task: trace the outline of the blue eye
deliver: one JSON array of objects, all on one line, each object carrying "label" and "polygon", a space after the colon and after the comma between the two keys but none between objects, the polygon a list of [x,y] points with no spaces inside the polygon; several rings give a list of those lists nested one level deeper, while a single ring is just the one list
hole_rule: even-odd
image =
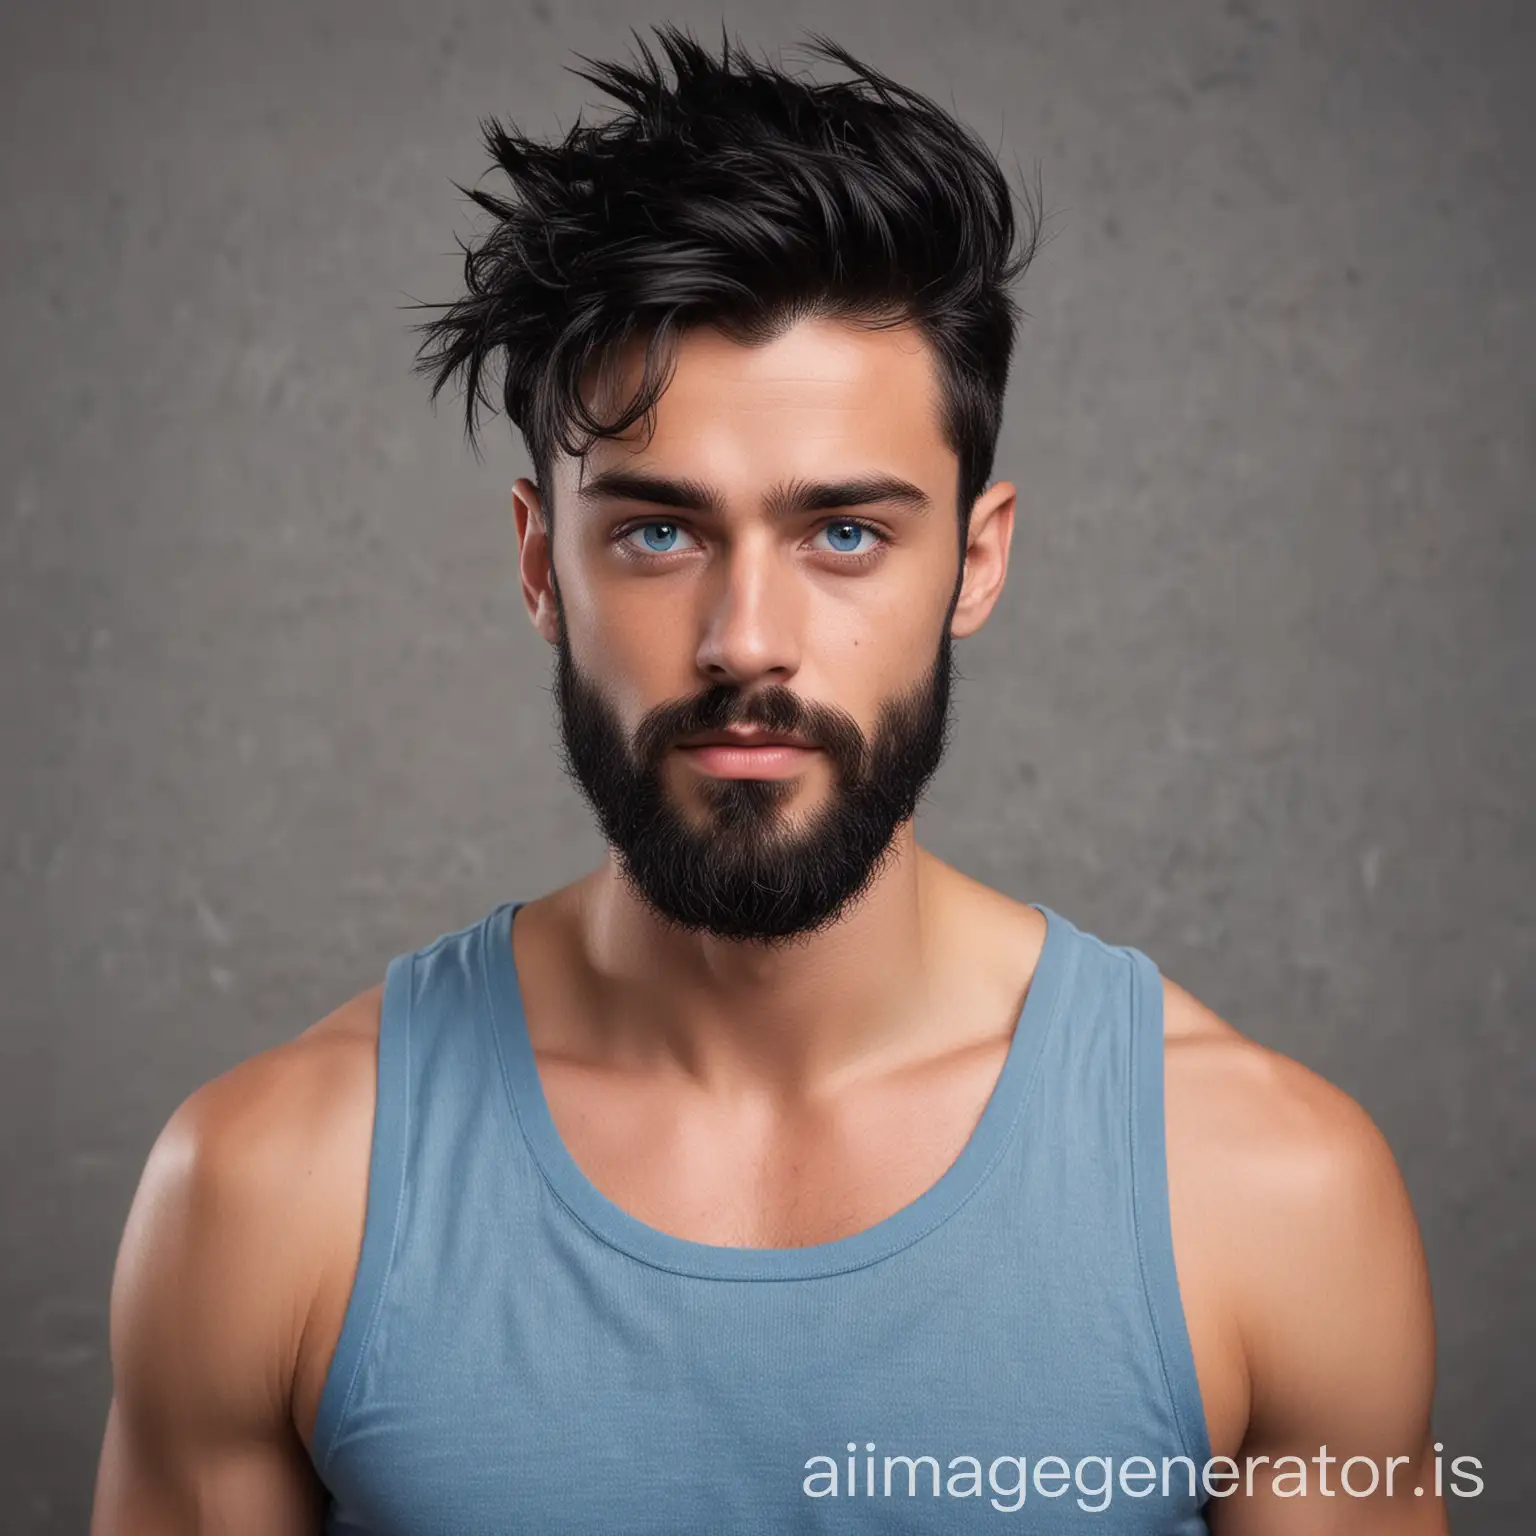
[{"label": "blue eye", "polygon": [[836,552],[848,554],[860,552],[876,538],[874,531],[865,525],[854,521],[829,523],[822,531],[827,537],[831,548]]},{"label": "blue eye", "polygon": [[633,542],[635,536],[640,535],[643,544],[634,546],[652,553],[672,553],[678,546],[679,539],[685,537],[684,532],[678,525],[662,521],[657,521],[636,526],[624,535],[625,542]]}]

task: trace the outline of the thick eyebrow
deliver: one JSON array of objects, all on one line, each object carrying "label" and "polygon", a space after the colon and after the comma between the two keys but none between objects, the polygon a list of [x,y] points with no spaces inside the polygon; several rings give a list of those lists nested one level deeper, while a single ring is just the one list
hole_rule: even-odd
[{"label": "thick eyebrow", "polygon": [[[772,488],[766,499],[770,513],[776,517],[878,504],[900,504],[919,514],[931,511],[931,498],[917,485],[893,475],[876,473],[834,481],[813,482],[793,481]],[[691,478],[672,478],[616,468],[597,473],[578,490],[578,499],[587,504],[603,500],[621,500],[722,515],[725,501],[714,488]]]}]

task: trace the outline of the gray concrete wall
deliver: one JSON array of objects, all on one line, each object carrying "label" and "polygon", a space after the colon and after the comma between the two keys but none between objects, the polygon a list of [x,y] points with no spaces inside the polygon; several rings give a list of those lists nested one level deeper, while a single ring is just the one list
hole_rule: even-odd
[{"label": "gray concrete wall", "polygon": [[[1533,1006],[1536,593],[1536,216],[1532,216],[1534,11],[1520,2],[1011,0],[902,6],[784,0],[764,23],[734,3],[725,17],[750,45],[778,49],[815,26],[955,107],[1026,169],[1039,160],[1055,237],[1035,266],[998,470],[1024,489],[1012,587],[988,631],[962,649],[961,735],[922,821],[929,844],[976,875],[1140,948],[1240,1027],[1331,1076],[1371,1110],[1397,1151],[1423,1222],[1441,1321],[1440,1437],[1486,1463],[1488,1492],[1453,1511],[1458,1533],[1523,1530],[1531,1499]],[[0,15],[0,582],[0,950],[3,1070],[0,1074],[0,1524],[18,1536],[83,1530],[109,1388],[105,1309],[114,1250],[145,1152],[174,1105],[203,1079],[300,1029],[379,975],[388,956],[577,873],[599,846],[553,755],[546,656],[517,602],[508,488],[526,463],[499,423],[481,465],[410,374],[407,301],[449,297],[470,209],[448,183],[482,174],[476,119],[491,110],[554,133],[597,94],[562,66],[627,49],[628,29],[667,16],[716,37],[721,11],[702,5],[418,3],[10,3]]]}]

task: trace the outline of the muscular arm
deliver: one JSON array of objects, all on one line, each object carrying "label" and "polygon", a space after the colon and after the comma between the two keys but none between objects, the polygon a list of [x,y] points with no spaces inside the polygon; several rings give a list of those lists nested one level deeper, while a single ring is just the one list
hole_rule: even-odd
[{"label": "muscular arm", "polygon": [[193,1094],[172,1116],[148,1158],[120,1246],[111,1299],[111,1345],[114,1389],[100,1461],[91,1536],[314,1536],[321,1530],[324,1495],[294,1424],[294,1381],[324,1240],[319,1230],[326,1201],[316,1197],[325,1140],[313,1133],[327,1080],[324,1047],[300,1038],[241,1065]]},{"label": "muscular arm", "polygon": [[1429,1284],[1417,1225],[1395,1161],[1379,1131],[1353,1100],[1306,1069],[1228,1031],[1189,1043],[1179,1077],[1183,1122],[1202,1124],[1199,1148],[1187,1143],[1181,1150],[1190,1205],[1199,1204],[1220,1267],[1247,1374],[1247,1428],[1233,1458],[1238,1476],[1212,1482],[1229,1491],[1206,1506],[1215,1536],[1436,1536],[1447,1531],[1444,1501],[1438,1494],[1429,1418],[1434,1381],[1434,1336]]}]

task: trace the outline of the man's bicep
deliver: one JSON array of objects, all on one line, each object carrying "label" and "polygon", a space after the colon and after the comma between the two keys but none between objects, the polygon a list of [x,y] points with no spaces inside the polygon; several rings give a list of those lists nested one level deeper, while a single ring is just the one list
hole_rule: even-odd
[{"label": "man's bicep", "polygon": [[191,1435],[168,1440],[148,1434],[115,1398],[109,1411],[98,1472],[91,1536],[209,1536],[215,1532],[222,1536],[319,1536],[323,1506],[319,1489],[280,1444],[257,1437],[214,1445]]},{"label": "man's bicep", "polygon": [[101,1452],[92,1525],[93,1536],[159,1535],[314,1536],[320,1529],[321,1491],[287,1414],[285,1274],[278,1219],[260,1149],[218,1122],[223,1087],[200,1091],[174,1115],[149,1156],[124,1232],[111,1292],[113,1394]]},{"label": "man's bicep", "polygon": [[1253,1216],[1262,1226],[1249,1249],[1254,1262],[1243,1296],[1252,1388],[1250,1424],[1231,1494],[1211,1501],[1211,1529],[1228,1536],[1439,1536],[1447,1527],[1435,1476],[1430,1417],[1434,1383],[1434,1326],[1427,1271],[1416,1221],[1393,1156],[1370,1119],[1345,1095],[1315,1080],[1303,1085],[1295,1123],[1307,1134],[1276,1146],[1275,1180],[1259,1193]]}]

